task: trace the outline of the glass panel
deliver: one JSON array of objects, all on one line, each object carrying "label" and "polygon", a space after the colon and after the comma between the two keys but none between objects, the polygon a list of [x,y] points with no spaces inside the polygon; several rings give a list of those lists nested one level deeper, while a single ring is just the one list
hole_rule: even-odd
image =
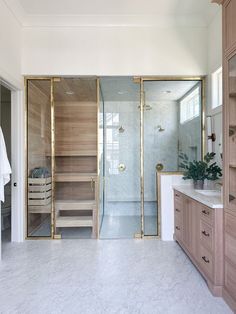
[{"label": "glass panel", "polygon": [[140,234],[141,230],[140,203],[140,107],[140,88],[139,84],[135,84],[131,78],[101,78],[101,87],[104,99],[104,146],[103,155],[105,159],[104,168],[106,190],[104,194],[105,198],[104,217],[102,222],[100,238],[133,238],[136,233]]},{"label": "glass panel", "polygon": [[[180,171],[179,166],[179,154],[186,153],[190,160],[197,159],[201,159],[201,87],[199,81],[146,81],[144,84],[145,97],[144,106],[144,235],[149,235],[154,236],[159,234],[158,225],[157,190],[156,177],[156,165],[161,170],[163,166],[163,171],[170,172]],[[181,103],[185,105],[181,109]]]},{"label": "glass panel", "polygon": [[51,236],[51,204],[52,200],[51,195],[51,127],[51,81],[35,79],[36,80],[28,80],[28,108],[27,112],[28,118],[28,204],[27,235],[29,236],[36,237]]},{"label": "glass panel", "polygon": [[55,129],[55,222],[56,234],[60,234],[62,238],[89,238],[97,236],[97,131],[97,82],[96,78],[62,78],[54,84]]},{"label": "glass panel", "polygon": [[[229,122],[229,137],[228,139],[229,143],[228,148],[229,146],[229,152],[228,161],[229,167],[228,171],[229,171],[228,177],[229,181],[227,189],[229,194],[228,204],[229,202],[229,208],[235,210],[236,200],[236,122],[235,124],[236,118],[236,56],[235,56],[229,60],[229,77],[228,92],[229,92],[227,104],[227,109],[228,115],[227,119]],[[227,172],[225,175],[227,176]]]},{"label": "glass panel", "polygon": [[104,216],[105,196],[105,169],[104,165],[105,161],[105,157],[104,152],[105,154],[104,145],[105,140],[104,120],[105,120],[104,105],[103,95],[100,87],[99,93],[100,93],[99,117],[99,176],[100,180],[99,185],[100,183],[99,194],[99,230],[101,231]]}]

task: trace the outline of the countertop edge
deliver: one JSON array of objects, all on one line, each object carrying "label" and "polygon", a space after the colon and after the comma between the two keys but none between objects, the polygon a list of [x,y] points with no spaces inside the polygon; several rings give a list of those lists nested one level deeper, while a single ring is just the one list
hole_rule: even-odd
[{"label": "countertop edge", "polygon": [[[209,200],[209,196],[206,196],[201,194],[194,190],[191,186],[187,185],[172,185],[173,190],[175,190],[195,200],[204,205],[213,209],[223,209],[223,204],[221,201],[220,203],[217,201],[211,202],[213,201]],[[213,198],[215,197],[210,197]]]}]

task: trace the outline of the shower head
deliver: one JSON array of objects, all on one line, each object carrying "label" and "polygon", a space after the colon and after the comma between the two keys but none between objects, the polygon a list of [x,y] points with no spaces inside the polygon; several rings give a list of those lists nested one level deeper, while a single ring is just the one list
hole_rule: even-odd
[{"label": "shower head", "polygon": [[163,129],[161,125],[158,125],[157,128],[159,132],[164,132],[165,131],[164,127]]},{"label": "shower head", "polygon": [[[147,111],[152,110],[152,106],[144,104],[143,109]],[[140,109],[140,106],[138,106],[138,109]]]}]

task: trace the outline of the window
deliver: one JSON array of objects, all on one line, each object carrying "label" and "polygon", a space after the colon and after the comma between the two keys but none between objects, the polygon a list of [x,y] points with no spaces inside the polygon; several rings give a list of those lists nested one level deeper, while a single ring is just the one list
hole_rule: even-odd
[{"label": "window", "polygon": [[187,122],[199,116],[200,112],[200,88],[199,86],[185,96],[184,97],[180,102],[180,123],[182,124]]},{"label": "window", "polygon": [[221,106],[223,102],[222,97],[223,92],[222,83],[222,67],[220,68],[212,74],[212,109],[217,108],[215,107]]}]

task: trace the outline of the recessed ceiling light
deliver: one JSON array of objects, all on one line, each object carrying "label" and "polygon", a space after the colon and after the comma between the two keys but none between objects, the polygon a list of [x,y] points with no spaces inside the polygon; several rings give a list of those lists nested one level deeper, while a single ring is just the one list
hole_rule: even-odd
[{"label": "recessed ceiling light", "polygon": [[66,91],[65,93],[68,95],[74,95],[74,92],[72,91]]},{"label": "recessed ceiling light", "polygon": [[119,96],[120,95],[123,95],[127,93],[126,91],[118,91]]},{"label": "recessed ceiling light", "polygon": [[167,91],[162,91],[162,93],[166,94],[170,94],[172,92],[169,90],[165,90]]}]

